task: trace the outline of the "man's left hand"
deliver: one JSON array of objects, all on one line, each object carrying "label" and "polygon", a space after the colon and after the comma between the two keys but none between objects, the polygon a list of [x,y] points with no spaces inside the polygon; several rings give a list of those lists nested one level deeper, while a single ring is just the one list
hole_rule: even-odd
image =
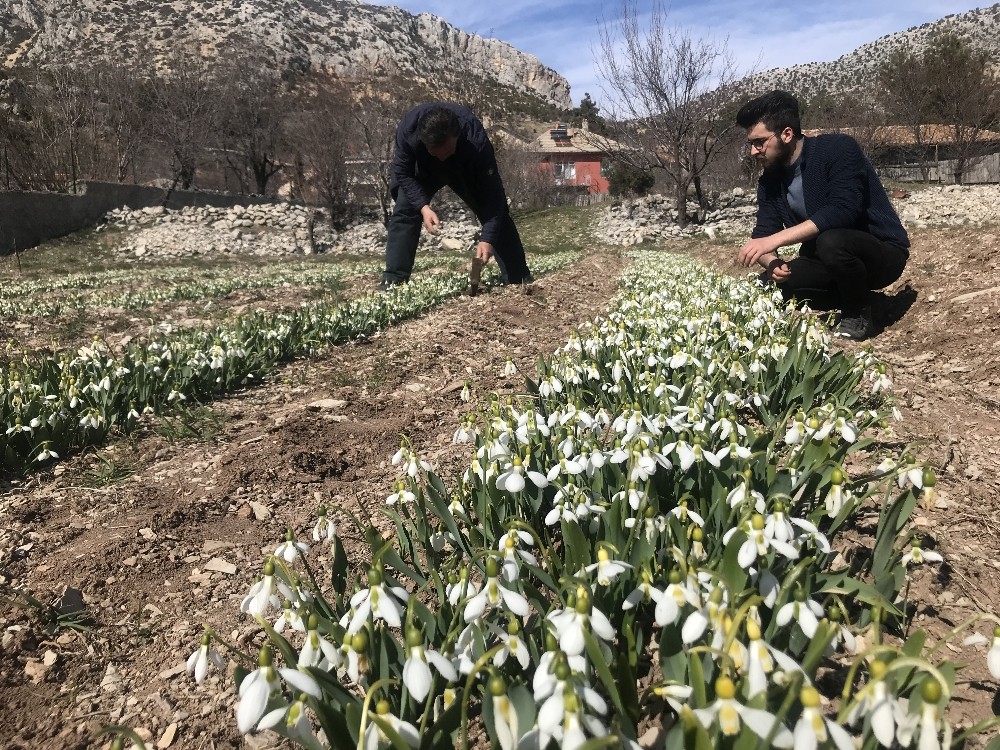
[{"label": "man's left hand", "polygon": [[773,255],[777,247],[770,237],[750,239],[738,252],[738,260],[744,267],[748,267],[756,263],[760,263],[763,257],[769,255]]},{"label": "man's left hand", "polygon": [[476,257],[486,264],[495,254],[492,244],[482,241],[478,243],[476,251]]}]

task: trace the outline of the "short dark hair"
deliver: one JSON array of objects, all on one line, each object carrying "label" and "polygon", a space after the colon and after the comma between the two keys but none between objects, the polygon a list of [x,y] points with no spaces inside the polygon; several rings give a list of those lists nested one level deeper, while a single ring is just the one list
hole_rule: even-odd
[{"label": "short dark hair", "polygon": [[436,148],[441,146],[452,136],[457,136],[459,132],[459,123],[457,114],[452,110],[444,106],[434,106],[422,114],[419,119],[417,133],[421,142],[428,148]]},{"label": "short dark hair", "polygon": [[748,129],[760,122],[764,124],[770,132],[779,133],[790,126],[796,136],[802,136],[799,104],[796,98],[789,92],[780,90],[775,90],[747,102],[737,113],[736,121],[739,126]]}]

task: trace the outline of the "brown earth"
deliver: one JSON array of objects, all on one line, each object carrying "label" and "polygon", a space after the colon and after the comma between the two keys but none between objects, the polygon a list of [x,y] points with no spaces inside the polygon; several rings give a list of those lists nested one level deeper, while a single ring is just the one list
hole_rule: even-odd
[{"label": "brown earth", "polygon": [[[159,747],[222,748],[281,746],[274,734],[242,739],[235,728],[232,681],[216,674],[197,687],[182,670],[206,622],[251,650],[260,633],[237,609],[263,561],[290,528],[304,538],[320,501],[338,504],[368,518],[382,505],[396,473],[388,462],[405,434],[445,478],[457,474],[466,453],[450,444],[460,417],[494,393],[521,393],[524,380],[500,376],[508,357],[530,375],[536,359],[563,344],[574,326],[604,310],[624,262],[615,253],[593,252],[570,269],[545,277],[535,295],[506,290],[448,303],[423,318],[287,367],[271,383],[212,405],[190,427],[199,437],[185,436],[180,426],[73,458],[26,481],[7,486],[0,500],[0,583],[26,588],[48,603],[68,587],[81,591],[92,618],[90,632],[64,627],[47,635],[32,608],[0,608],[3,648],[0,658],[0,747],[14,750],[101,747],[92,735],[106,724],[128,724]],[[896,319],[870,345],[891,367],[905,417],[896,433],[939,471],[939,508],[918,514],[915,524],[946,557],[946,564],[916,570],[910,596],[918,608],[913,628],[926,627],[934,639],[978,611],[996,612],[1000,577],[998,512],[1000,409],[1000,322],[1000,244],[992,230],[944,229],[915,232],[912,259],[902,279],[889,292],[882,316]],[[968,664],[950,717],[962,725],[991,716],[997,688],[985,668],[985,649],[962,646],[960,637],[945,656]],[[688,241],[671,247],[735,273],[732,246]],[[473,402],[459,399],[464,382],[471,383]],[[346,532],[350,549],[363,550],[363,542]]]}]

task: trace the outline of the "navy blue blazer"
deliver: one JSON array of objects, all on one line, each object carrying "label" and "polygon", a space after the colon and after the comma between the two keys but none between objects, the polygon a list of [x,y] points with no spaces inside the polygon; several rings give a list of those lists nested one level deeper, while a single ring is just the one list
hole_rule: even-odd
[{"label": "navy blue blazer", "polygon": [[[509,210],[493,147],[480,120],[465,106],[445,102],[433,102],[416,106],[401,119],[396,131],[395,150],[391,172],[390,190],[394,200],[400,189],[415,208],[422,208],[441,187],[447,185],[468,202],[482,224],[481,240],[496,245],[500,235],[500,227]],[[418,122],[423,113],[435,106],[444,106],[458,114],[459,132],[455,154],[443,161],[432,156],[417,135]]]},{"label": "navy blue blazer", "polygon": [[[876,172],[854,138],[845,134],[826,134],[812,137],[804,137],[801,158],[802,185],[807,215],[816,225],[820,232],[836,228],[856,229],[867,232],[881,240],[899,247],[908,252],[909,238],[896,213]],[[758,208],[756,225],[752,233],[753,238],[765,237],[800,223],[792,214],[780,173],[764,172],[758,183]]]}]

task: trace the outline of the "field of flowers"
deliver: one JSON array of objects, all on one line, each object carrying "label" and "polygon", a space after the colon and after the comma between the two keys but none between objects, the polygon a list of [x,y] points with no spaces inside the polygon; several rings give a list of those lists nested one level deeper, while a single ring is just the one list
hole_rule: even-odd
[{"label": "field of flowers", "polygon": [[[199,683],[226,655],[244,660],[237,670],[239,732],[274,730],[304,747],[468,747],[482,729],[496,748],[648,746],[651,732],[669,747],[948,748],[991,727],[992,721],[954,731],[947,715],[959,668],[942,649],[950,640],[988,644],[988,671],[1000,678],[1000,639],[992,613],[978,613],[930,647],[923,630],[912,628],[906,587],[913,567],[940,561],[907,524],[916,507],[935,507],[935,472],[884,447],[897,417],[886,367],[869,354],[834,353],[822,322],[790,313],[772,293],[670,256],[638,255],[609,313],[585,325],[540,366],[525,398],[496,399],[455,426],[454,441],[470,447],[467,471],[449,487],[405,439],[393,459],[399,475],[382,511],[396,533],[386,536],[340,508],[320,506],[310,543],[289,533],[268,558],[240,608],[268,634],[260,653],[248,654],[209,626],[187,665]],[[878,515],[865,555],[840,556],[843,535],[863,511]],[[349,528],[369,539],[366,561],[348,559],[341,537]],[[328,547],[333,569],[320,571],[309,563],[317,547]],[[199,372],[212,376],[210,358]]]},{"label": "field of flowers", "polygon": [[[22,474],[37,465],[106,441],[111,434],[126,435],[135,431],[144,417],[165,414],[189,401],[205,402],[258,381],[280,364],[328,346],[363,337],[402,320],[417,316],[439,303],[462,293],[468,282],[466,273],[442,272],[424,276],[386,294],[369,294],[342,302],[315,301],[288,312],[252,312],[210,328],[182,329],[169,325],[157,327],[152,335],[115,353],[100,339],[74,352],[64,351],[49,355],[25,353],[0,368],[0,425],[4,425],[0,448],[5,473]],[[222,279],[166,287],[159,299],[203,298],[232,291],[239,284],[320,283],[374,269],[371,265],[294,269],[289,272]],[[535,273],[542,275],[572,262],[574,253],[556,253],[534,261]],[[63,279],[59,285],[100,287],[121,274],[113,272]],[[152,294],[129,292],[114,305],[148,304]],[[15,289],[19,296],[56,285],[48,282],[32,282]],[[93,292],[60,304],[85,306],[93,303]],[[487,286],[496,282],[495,271],[483,280]]]}]

